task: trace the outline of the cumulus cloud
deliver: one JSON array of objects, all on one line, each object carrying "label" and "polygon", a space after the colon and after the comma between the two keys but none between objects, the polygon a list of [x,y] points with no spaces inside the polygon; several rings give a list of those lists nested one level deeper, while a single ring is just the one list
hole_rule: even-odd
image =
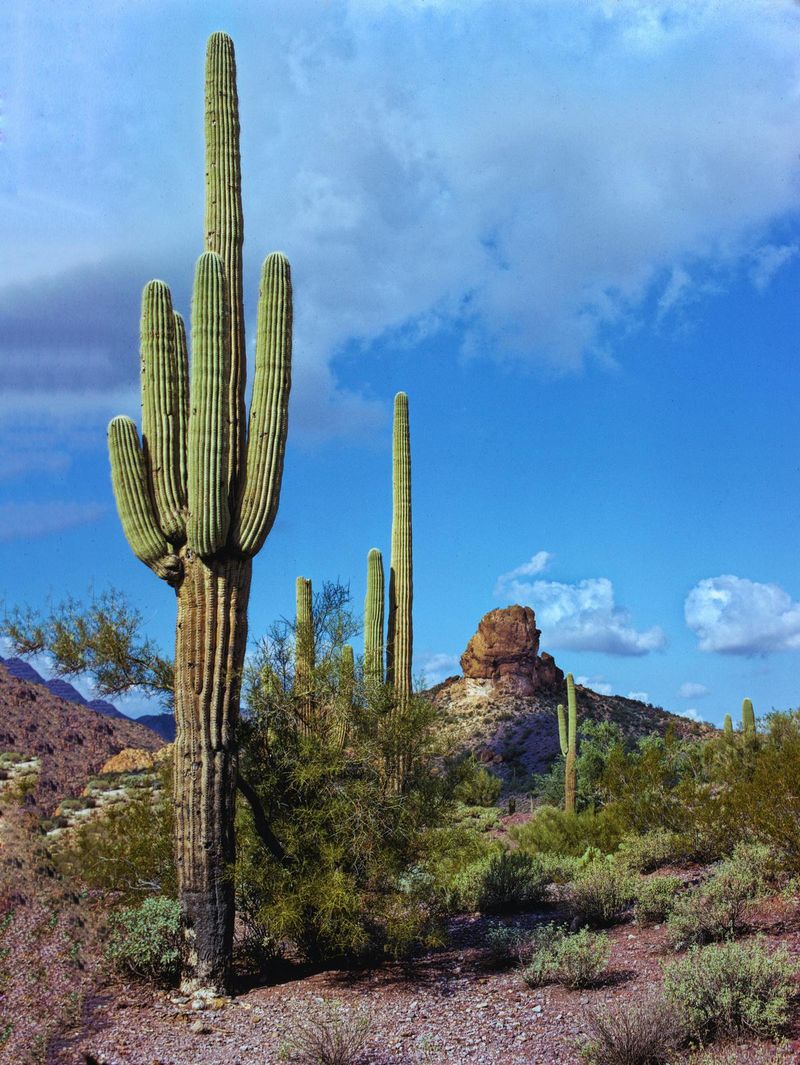
[{"label": "cumulus cloud", "polygon": [[19,539],[30,539],[47,536],[75,527],[93,523],[107,512],[107,507],[103,504],[62,501],[48,501],[44,502],[10,502],[0,503],[0,542],[7,542]]},{"label": "cumulus cloud", "polygon": [[755,287],[759,292],[765,291],[778,271],[796,257],[800,248],[797,243],[780,245],[767,244],[757,249],[753,255],[753,264],[749,272],[750,279]]},{"label": "cumulus cloud", "polygon": [[419,656],[418,664],[419,668],[424,677],[427,684],[432,685],[439,683],[448,677],[460,672],[460,660],[458,656],[440,652],[425,652]]},{"label": "cumulus cloud", "polygon": [[602,676],[596,676],[580,675],[575,678],[576,684],[590,689],[601,695],[609,696],[613,694],[613,686]]},{"label": "cumulus cloud", "polygon": [[534,576],[544,571],[553,557],[552,553],[542,550],[534,554],[529,561],[502,575],[497,580],[494,592],[495,596],[503,596],[505,592],[518,578]]},{"label": "cumulus cloud", "polygon": [[698,637],[700,649],[704,651],[749,656],[800,649],[800,604],[778,585],[759,583],[730,574],[701,580],[687,595],[684,606],[685,619],[688,626]]},{"label": "cumulus cloud", "polygon": [[685,682],[680,686],[678,694],[680,698],[691,699],[701,698],[709,695],[709,688],[701,683],[689,682]]},{"label": "cumulus cloud", "polygon": [[627,693],[627,698],[630,699],[645,703],[649,703],[649,693],[645,691],[632,691]]},{"label": "cumulus cloud", "polygon": [[[279,0],[266,25],[262,5],[245,0],[237,8],[243,147],[248,318],[252,326],[257,263],[269,247],[283,247],[294,263],[297,300],[297,426],[312,437],[367,430],[381,419],[372,400],[341,385],[338,356],[367,352],[377,340],[459,327],[465,354],[572,372],[591,359],[611,363],[614,332],[658,316],[702,290],[709,276],[730,278],[745,264],[759,286],[787,259],[789,246],[770,245],[771,226],[796,207],[800,118],[795,95],[800,11],[763,0],[586,4],[582,0],[431,2]],[[31,364],[42,390],[127,387],[136,375],[135,335],[139,286],[154,273],[180,282],[183,306],[203,224],[198,192],[202,106],[196,46],[209,27],[203,6],[144,2],[89,13],[80,5],[26,9],[25,18],[10,20],[3,34],[25,79],[8,101],[8,132],[0,175],[0,202],[7,238],[18,253],[0,264],[0,325],[12,389],[28,389]],[[59,64],[42,64],[36,51],[44,40],[59,40]],[[87,62],[83,43],[89,34],[104,43]],[[124,248],[149,246],[133,257]]]},{"label": "cumulus cloud", "polygon": [[665,634],[659,626],[640,631],[633,626],[628,610],[616,604],[613,583],[607,578],[588,578],[573,584],[542,580],[526,580],[514,575],[532,564],[528,563],[499,579],[495,587],[495,596],[533,607],[542,635],[542,645],[558,649],[581,651],[597,651],[615,655],[638,656],[663,648],[666,642]]}]

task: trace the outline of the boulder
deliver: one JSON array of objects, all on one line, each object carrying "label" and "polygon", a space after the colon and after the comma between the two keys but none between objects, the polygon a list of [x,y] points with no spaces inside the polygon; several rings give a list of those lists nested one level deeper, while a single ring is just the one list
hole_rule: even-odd
[{"label": "boulder", "polygon": [[461,658],[461,665],[465,678],[490,680],[503,688],[520,695],[529,695],[541,687],[551,688],[563,682],[563,674],[548,653],[539,654],[540,631],[536,626],[535,612],[528,606],[514,605],[505,608],[492,610],[484,616]]}]

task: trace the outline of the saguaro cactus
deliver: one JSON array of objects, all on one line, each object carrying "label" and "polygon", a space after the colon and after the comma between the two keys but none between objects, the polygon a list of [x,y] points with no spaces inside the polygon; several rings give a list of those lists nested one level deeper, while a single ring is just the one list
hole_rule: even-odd
[{"label": "saguaro cactus", "polygon": [[724,720],[724,724],[723,729],[725,736],[733,736],[733,730],[732,719],[730,714],[726,714]]},{"label": "saguaro cactus", "polygon": [[577,745],[577,710],[573,676],[570,672],[566,677],[568,704],[568,722],[565,718],[564,706],[560,703],[557,708],[560,745],[565,761],[565,812],[574,812],[576,805],[577,779],[576,763]]},{"label": "saguaro cactus", "polygon": [[314,685],[315,647],[312,584],[310,579],[298,577],[296,583],[295,667],[294,690],[300,721],[300,731],[307,734],[312,730],[314,711]]},{"label": "saguaro cactus", "polygon": [[235,899],[228,869],[234,858],[235,731],[247,632],[247,612],[253,556],[260,550],[274,522],[278,506],[284,458],[290,385],[292,302],[289,264],[281,253],[271,254],[263,264],[259,294],[254,383],[248,434],[244,422],[245,357],[241,276],[242,224],[239,166],[239,128],[233,44],[227,35],[218,32],[209,39],[206,69],[206,251],[198,261],[193,291],[191,383],[182,318],[174,312],[168,287],[156,280],[144,288],[141,328],[142,384],[142,444],[133,421],[125,417],[114,418],[109,427],[109,447],[113,485],[122,526],[134,554],[176,589],[175,711],[177,730],[174,759],[175,849],[187,946],[182,985],[186,991],[223,991],[229,985]]},{"label": "saguaro cactus", "polygon": [[749,739],[754,739],[756,735],[756,723],[753,705],[751,699],[745,698],[742,704],[742,724],[745,737]]},{"label": "saguaro cactus", "polygon": [[384,679],[384,666],[383,662],[384,650],[384,605],[385,595],[383,562],[381,552],[373,547],[368,553],[367,588],[365,602],[365,613],[364,636],[365,645],[364,660],[364,674],[366,682],[382,684]]},{"label": "saguaro cactus", "polygon": [[401,392],[395,396],[393,440],[393,510],[387,648],[387,681],[393,685],[396,695],[402,699],[406,698],[412,691],[412,659],[413,643],[412,620],[413,584],[411,504],[411,469],[408,396]]}]

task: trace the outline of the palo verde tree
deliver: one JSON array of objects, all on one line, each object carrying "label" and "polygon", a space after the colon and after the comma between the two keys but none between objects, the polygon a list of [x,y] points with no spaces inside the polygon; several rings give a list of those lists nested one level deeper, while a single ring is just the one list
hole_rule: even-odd
[{"label": "palo verde tree", "polygon": [[245,648],[252,559],[266,541],[277,512],[284,459],[290,379],[292,306],[289,262],[276,252],[263,263],[258,303],[255,372],[248,429],[245,425],[244,395],[246,370],[242,284],[242,221],[238,107],[233,43],[227,35],[215,32],[208,41],[205,96],[206,170],[205,247],[196,268],[192,301],[190,370],[183,321],[173,310],[169,288],[159,280],[148,283],[143,294],[141,328],[142,441],[132,420],[117,416],[108,427],[113,486],[123,530],[135,555],[176,590],[177,606],[175,665],[175,710],[177,729],[174,760],[175,850],[186,941],[183,989],[221,991],[229,987],[235,901],[228,871],[234,859],[234,811],[237,768],[236,731]]}]

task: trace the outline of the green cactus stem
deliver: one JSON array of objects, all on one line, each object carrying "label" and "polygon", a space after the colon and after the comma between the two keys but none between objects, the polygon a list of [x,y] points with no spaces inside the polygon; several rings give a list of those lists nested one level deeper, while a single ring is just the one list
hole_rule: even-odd
[{"label": "green cactus stem", "polygon": [[753,704],[749,698],[744,698],[742,705],[742,723],[744,735],[749,739],[754,739],[756,735],[756,723]]},{"label": "green cactus stem", "polygon": [[384,607],[385,595],[383,562],[381,552],[376,548],[372,548],[368,553],[367,588],[365,601],[364,642],[364,676],[367,683],[382,684],[384,679],[384,641],[383,637],[384,625]]},{"label": "green cactus stem", "polygon": [[339,680],[335,716],[331,728],[331,739],[340,751],[346,746],[355,698],[355,660],[353,648],[349,643],[342,646],[339,667]]},{"label": "green cactus stem", "polygon": [[724,724],[723,729],[725,736],[733,736],[733,728],[732,719],[730,714],[726,714],[724,720]]},{"label": "green cactus stem", "polygon": [[205,252],[198,261],[193,292],[191,381],[184,321],[173,309],[168,287],[153,281],[143,291],[141,332],[143,447],[131,419],[115,417],[108,428],[112,485],[123,530],[135,555],[176,589],[175,715],[177,729],[174,758],[175,851],[186,942],[181,985],[186,992],[224,992],[230,988],[234,911],[233,887],[228,873],[235,856],[236,729],[246,641],[252,557],[261,549],[276,517],[283,469],[291,372],[292,293],[289,266],[282,253],[271,254],[263,265],[257,317],[256,362],[249,432],[246,438],[244,315],[242,297],[242,225],[238,115],[233,44],[227,35],[215,32],[209,40],[206,67],[206,171]]},{"label": "green cactus stem", "polygon": [[562,754],[565,759],[565,802],[564,807],[566,812],[574,812],[576,807],[577,783],[576,757],[577,753],[577,709],[573,675],[569,673],[566,678],[568,705],[568,722],[565,718],[564,706],[560,703],[557,708],[560,745]]},{"label": "green cactus stem", "polygon": [[300,731],[308,735],[313,729],[314,703],[314,683],[315,649],[312,581],[299,576],[296,581],[295,667],[294,688]]},{"label": "green cactus stem", "polygon": [[393,440],[393,503],[392,544],[389,589],[389,608],[386,669],[387,679],[400,699],[408,698],[412,689],[412,665],[413,643],[412,615],[413,591],[411,496],[411,469],[408,396],[401,392],[395,396]]}]

